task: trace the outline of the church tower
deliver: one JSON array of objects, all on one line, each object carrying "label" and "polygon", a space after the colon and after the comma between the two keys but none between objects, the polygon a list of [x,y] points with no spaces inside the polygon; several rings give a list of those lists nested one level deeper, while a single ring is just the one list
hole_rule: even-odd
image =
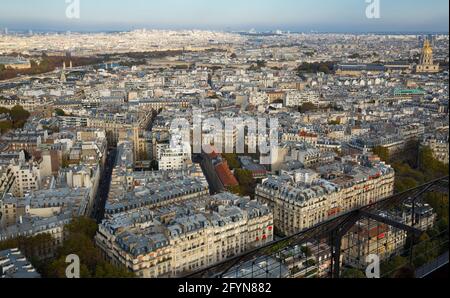
[{"label": "church tower", "polygon": [[60,78],[60,82],[65,83],[66,81],[66,76],[65,74],[66,66],[65,62],[63,62],[63,66],[61,72]]},{"label": "church tower", "polygon": [[428,39],[426,39],[424,43],[424,45],[421,56],[420,63],[417,67],[416,70],[417,73],[435,73],[439,72],[439,64],[434,64],[433,55],[433,49]]}]

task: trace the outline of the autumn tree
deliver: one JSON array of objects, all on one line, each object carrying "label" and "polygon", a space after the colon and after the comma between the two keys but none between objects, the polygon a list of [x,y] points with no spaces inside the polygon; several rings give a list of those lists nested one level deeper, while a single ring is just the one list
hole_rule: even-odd
[{"label": "autumn tree", "polygon": [[84,217],[73,219],[71,223],[66,226],[65,229],[67,236],[62,246],[59,250],[56,258],[47,268],[46,276],[57,278],[65,278],[65,269],[67,266],[65,259],[67,255],[74,254],[80,258],[80,274],[82,278],[131,278],[136,276],[125,268],[114,266],[103,259],[100,249],[95,246],[94,239],[97,229],[97,224],[94,220]]}]

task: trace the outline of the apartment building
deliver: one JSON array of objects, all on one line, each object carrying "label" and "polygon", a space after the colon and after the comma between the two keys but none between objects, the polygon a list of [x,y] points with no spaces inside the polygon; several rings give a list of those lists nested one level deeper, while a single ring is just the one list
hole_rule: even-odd
[{"label": "apartment building", "polygon": [[35,162],[31,162],[17,161],[19,162],[10,165],[10,171],[14,177],[14,181],[10,189],[10,191],[14,196],[19,197],[24,197],[28,193],[39,189],[41,184],[41,178],[39,166]]},{"label": "apartment building", "polygon": [[165,171],[174,170],[180,170],[185,169],[192,163],[191,158],[191,148],[189,143],[183,143],[180,137],[180,139],[175,140],[169,144],[161,144],[157,145],[157,156],[159,164],[159,170]]},{"label": "apartment building", "polygon": [[[178,202],[201,197],[209,193],[209,188],[207,182],[203,179],[198,177],[180,176],[176,181],[167,176],[149,176],[141,180],[133,180],[132,186],[122,180],[114,188],[106,203],[105,212],[107,217],[119,213],[147,206],[152,208],[166,206]],[[130,175],[127,177],[123,176],[124,178],[132,180],[134,178]]]},{"label": "apartment building", "polygon": [[311,91],[300,91],[294,90],[286,93],[286,95],[284,99],[284,106],[289,107],[298,107],[304,104],[305,103],[312,103],[316,104],[319,102],[320,96],[317,92]]},{"label": "apartment building", "polygon": [[441,162],[445,164],[449,164],[449,143],[448,130],[447,132],[442,134],[438,134],[435,136],[428,136],[424,137],[421,143],[421,146],[430,148],[432,150],[434,158]]},{"label": "apartment building", "polygon": [[107,258],[116,264],[125,266],[139,277],[149,278],[166,277],[179,277],[196,270],[201,269],[272,241],[273,237],[273,217],[267,206],[227,193],[223,193],[212,197],[207,197],[169,206],[151,211],[145,208],[114,215],[110,219],[103,221],[96,236],[96,243],[102,250]]},{"label": "apartment building", "polygon": [[[394,190],[394,170],[389,166],[381,162],[362,162],[358,164],[341,162],[315,169],[320,178],[307,183],[293,172],[285,172],[279,176],[271,176],[256,187],[256,196],[258,200],[269,205],[274,214],[274,225],[278,232],[285,235],[290,235],[318,224],[343,212],[372,203],[392,195]],[[314,176],[309,174],[310,178]]]},{"label": "apartment building", "polygon": [[37,272],[33,266],[22,253],[18,248],[11,249],[0,251],[0,279],[7,278],[41,278],[40,274]]}]

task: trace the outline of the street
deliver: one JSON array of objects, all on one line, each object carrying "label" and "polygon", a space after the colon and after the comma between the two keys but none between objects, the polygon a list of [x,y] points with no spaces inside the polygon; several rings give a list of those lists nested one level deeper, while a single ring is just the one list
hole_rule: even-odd
[{"label": "street", "polygon": [[107,200],[110,188],[112,173],[116,159],[117,151],[116,147],[108,150],[108,153],[104,168],[102,172],[102,175],[96,197],[96,199],[91,217],[99,223],[103,220],[104,216],[105,209],[105,205]]}]

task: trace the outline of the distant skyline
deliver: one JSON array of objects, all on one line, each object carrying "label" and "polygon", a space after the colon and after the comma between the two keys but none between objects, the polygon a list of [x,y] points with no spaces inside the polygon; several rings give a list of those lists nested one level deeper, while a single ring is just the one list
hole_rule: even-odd
[{"label": "distant skyline", "polygon": [[66,14],[67,5],[65,0],[0,0],[0,28],[7,28],[13,30],[58,31],[123,31],[142,28],[153,29],[199,29],[247,31],[253,28],[259,31],[277,30],[307,32],[311,31],[328,32],[449,32],[449,0],[381,0],[381,19],[367,19],[365,12],[368,5],[364,0],[229,0],[225,1],[211,0],[80,0],[80,19],[67,19]]}]

